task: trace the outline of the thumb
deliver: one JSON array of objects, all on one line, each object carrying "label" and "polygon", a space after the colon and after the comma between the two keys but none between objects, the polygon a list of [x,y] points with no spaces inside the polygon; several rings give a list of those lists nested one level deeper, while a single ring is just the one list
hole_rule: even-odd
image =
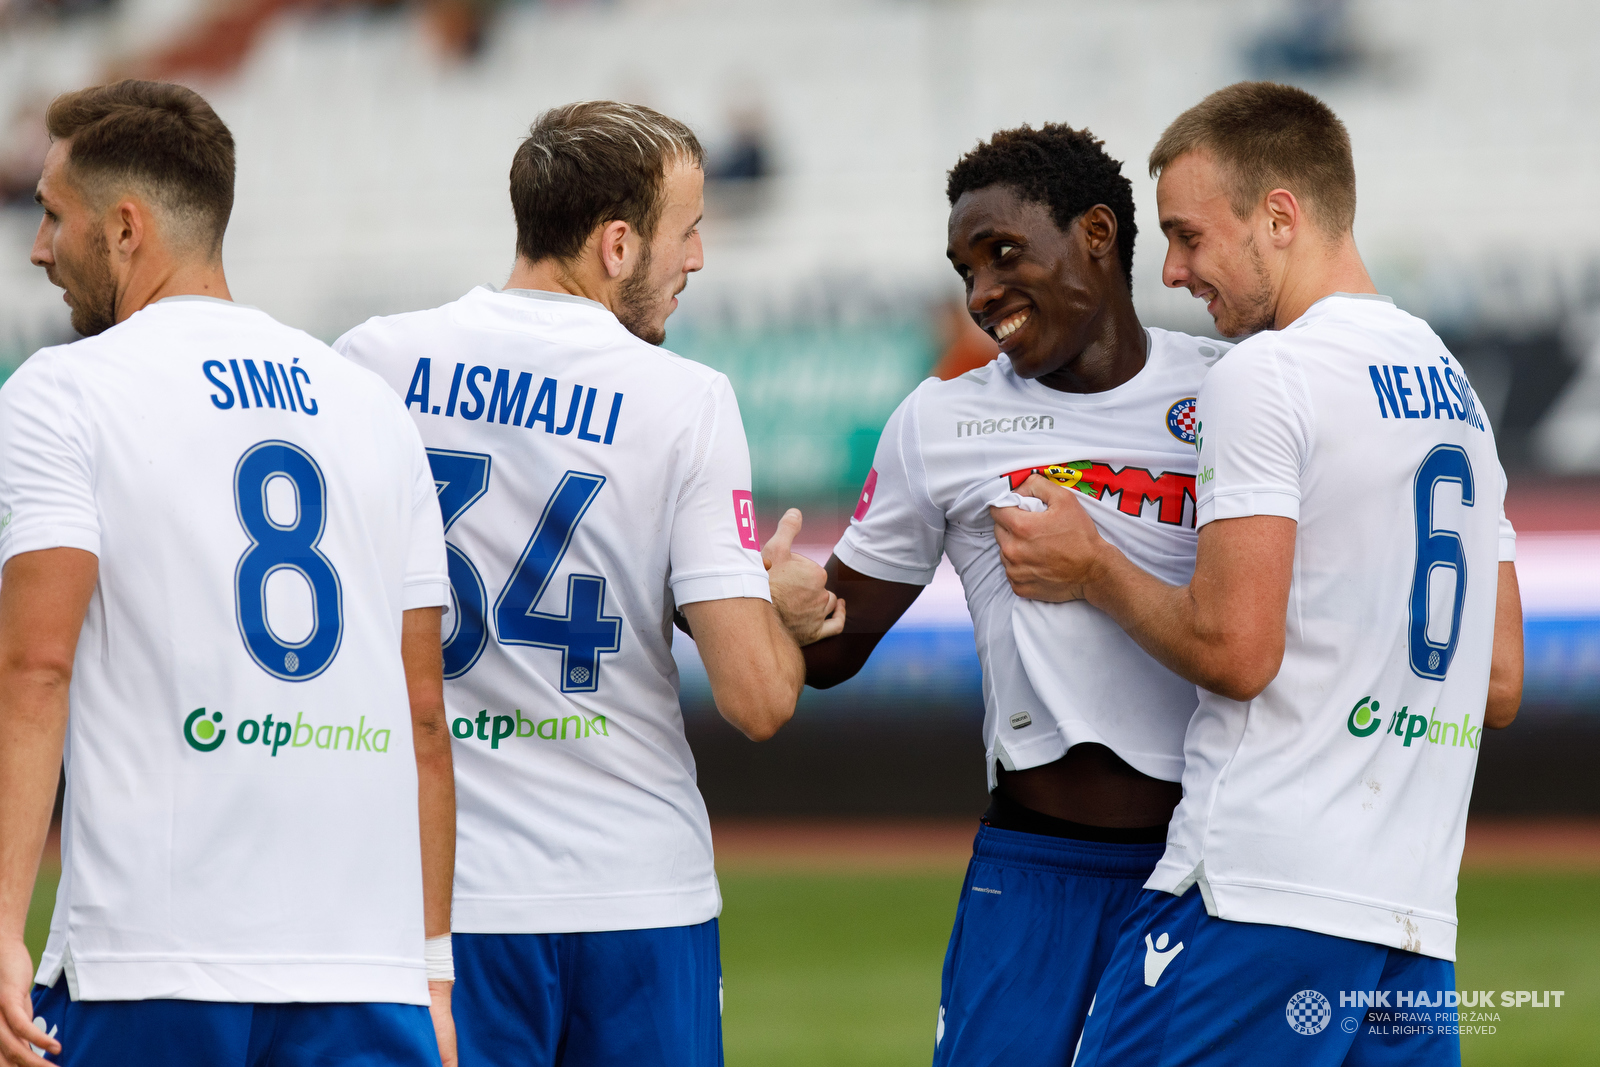
[{"label": "thumb", "polygon": [[1015,491],[1018,495],[1036,498],[1045,502],[1048,507],[1056,500],[1074,491],[1036,472],[1035,472]]},{"label": "thumb", "polygon": [[802,526],[802,514],[798,509],[792,508],[785,512],[775,532],[762,549],[762,557],[769,571],[774,564],[786,561],[790,556],[793,543]]}]

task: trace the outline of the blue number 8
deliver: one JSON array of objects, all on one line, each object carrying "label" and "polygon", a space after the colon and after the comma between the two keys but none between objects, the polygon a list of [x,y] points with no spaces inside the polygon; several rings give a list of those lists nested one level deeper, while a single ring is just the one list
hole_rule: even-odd
[{"label": "blue number 8", "polygon": [[[338,574],[317,547],[326,525],[326,482],[318,465],[303,449],[283,441],[263,441],[246,450],[235,469],[234,490],[237,515],[252,543],[240,558],[234,575],[238,626],[249,654],[269,675],[288,681],[305,681],[322,673],[332,662],[342,642],[342,591]],[[313,594],[313,627],[304,640],[293,644],[281,640],[272,632],[266,616],[266,584],[271,575],[282,568],[297,571],[309,584]],[[294,487],[297,506],[293,523],[279,526],[267,511],[267,485],[276,477],[285,477]]]},{"label": "blue number 8", "polygon": [[[1462,505],[1474,506],[1474,483],[1470,460],[1460,446],[1440,444],[1433,449],[1418,468],[1414,484],[1414,505],[1417,551],[1410,605],[1409,647],[1411,670],[1421,678],[1444,680],[1457,647],[1468,576],[1466,561],[1460,534],[1449,530],[1434,530],[1433,503],[1435,487],[1439,482],[1452,481],[1459,483]],[[1455,571],[1454,597],[1448,640],[1442,644],[1428,637],[1430,575],[1437,568],[1449,568]]]}]

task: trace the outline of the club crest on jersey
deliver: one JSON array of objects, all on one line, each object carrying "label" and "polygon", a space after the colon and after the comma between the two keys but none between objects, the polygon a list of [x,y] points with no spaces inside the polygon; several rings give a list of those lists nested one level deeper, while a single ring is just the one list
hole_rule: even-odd
[{"label": "club crest on jersey", "polygon": [[1167,427],[1173,436],[1184,443],[1192,445],[1196,443],[1196,397],[1186,397],[1175,402],[1168,410],[1166,417]]}]

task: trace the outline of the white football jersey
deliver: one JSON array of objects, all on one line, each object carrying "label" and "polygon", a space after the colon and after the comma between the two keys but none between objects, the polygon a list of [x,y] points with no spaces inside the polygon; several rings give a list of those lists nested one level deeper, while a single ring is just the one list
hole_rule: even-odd
[{"label": "white football jersey", "polygon": [[1242,341],[1212,372],[1199,396],[1200,524],[1222,519],[1274,514],[1298,520],[1283,666],[1260,696],[1241,704],[1204,691],[1187,737],[1184,796],[1170,828],[1166,854],[1146,886],[1177,894],[1199,880],[1211,914],[1224,919],[1289,926],[1453,960],[1455,948],[1455,888],[1486,700],[1500,561],[1514,559],[1514,534],[1502,513],[1505,482],[1491,431],[1460,368],[1428,326],[1381,297],[1338,294],[1319,301],[1291,326]]},{"label": "white football jersey", "polygon": [[405,400],[428,447],[447,531],[454,606],[446,621],[446,696],[453,727],[459,811],[453,929],[463,932],[534,933],[654,928],[704,923],[720,911],[709,824],[683,728],[671,642],[674,607],[705,600],[770,596],[752,509],[748,448],[734,395],[724,375],[637,339],[600,303],[562,294],[480,288],[438,309],[371,320],[336,342],[340,352],[381,374]]},{"label": "white football jersey", "polygon": [[1141,566],[1169,582],[1182,583],[1192,575],[1195,550],[1195,455],[1193,413],[1200,382],[1227,344],[1150,328],[1147,363],[1130,381],[1092,395],[1063,392],[1017,376],[1006,356],[951,381],[926,380],[900,405],[885,427],[863,495],[835,553],[843,563],[872,578],[914,584],[930,583],[942,554],[948,554],[965,590],[984,678],[986,763],[992,789],[996,764],[1013,771],[1051,763],[1079,743],[1104,743],[1139,771],[1172,782],[1181,778],[1183,733],[1196,704],[1196,689],[1146,655],[1109,616],[1086,603],[1046,604],[1019,599],[1007,583],[988,507],[1019,503],[1013,491],[1035,470],[1077,489],[1101,533]]},{"label": "white football jersey", "polygon": [[425,452],[415,430],[383,382],[256,309],[203,297],[173,297],[157,302],[97,336],[37,353],[0,389],[0,565],[20,553],[69,546],[98,556],[98,581],[77,646],[66,743],[61,882],[38,982],[51,985],[65,968],[75,1000],[370,1001],[427,1004],[416,769],[401,646],[402,612],[448,602],[445,548]]}]

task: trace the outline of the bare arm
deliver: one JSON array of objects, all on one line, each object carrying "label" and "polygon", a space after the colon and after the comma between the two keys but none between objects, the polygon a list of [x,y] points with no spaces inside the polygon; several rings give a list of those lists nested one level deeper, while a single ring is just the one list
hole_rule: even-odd
[{"label": "bare arm", "polygon": [[732,598],[691,603],[682,607],[707,671],[717,708],[724,718],[752,740],[767,740],[791,718],[806,672],[800,649],[770,602],[757,598]]},{"label": "bare arm", "polygon": [[1504,561],[1499,563],[1494,637],[1485,724],[1489,729],[1503,729],[1513,722],[1520,707],[1524,668],[1523,651],[1524,637],[1519,587],[1514,562]]},{"label": "bare arm", "polygon": [[24,925],[48,829],[60,770],[68,713],[68,698],[76,646],[98,575],[98,559],[91,553],[67,547],[18,554],[6,563],[0,587],[0,807],[6,814],[0,822],[0,1052],[10,1064],[42,1065],[46,1062],[27,1047],[29,1043],[57,1053],[61,1045],[34,1028],[30,993],[34,967],[23,940]]},{"label": "bare arm", "polygon": [[1179,675],[1212,692],[1236,700],[1252,700],[1276,677],[1285,648],[1285,625],[1297,523],[1272,515],[1214,521],[1200,531],[1195,572],[1189,586],[1172,587],[1137,567],[1101,537],[1074,492],[1034,474],[1022,489],[1048,503],[1048,511],[1033,514],[1017,508],[991,508],[1008,577],[1019,596],[1046,601],[1085,599],[1111,616],[1151,655]]},{"label": "bare arm", "polygon": [[[413,740],[418,776],[418,793],[423,881],[425,936],[432,938],[450,934],[455,846],[455,800],[451,743],[442,689],[441,607],[409,609],[403,615],[402,654],[411,712]],[[451,982],[430,981],[430,1007],[444,1067],[454,1067],[456,1060],[454,1028],[450,1008]]]},{"label": "bare arm", "polygon": [[862,668],[879,641],[908,609],[925,587],[872,578],[855,571],[833,556],[825,566],[828,589],[837,595],[841,603],[847,600],[853,605],[840,633],[805,647],[806,683],[816,688],[826,689],[850,679]]}]

